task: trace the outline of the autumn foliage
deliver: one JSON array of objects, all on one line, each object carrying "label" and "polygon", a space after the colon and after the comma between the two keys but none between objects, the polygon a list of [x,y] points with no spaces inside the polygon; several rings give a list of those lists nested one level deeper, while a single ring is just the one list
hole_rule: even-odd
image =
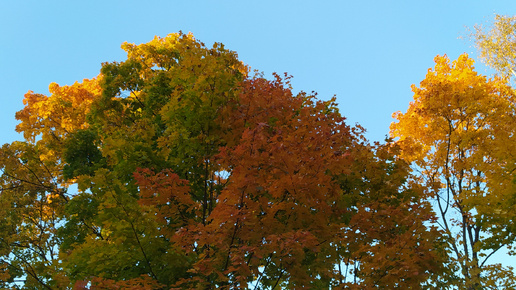
[{"label": "autumn foliage", "polygon": [[[363,127],[347,125],[333,98],[324,102],[307,93],[294,93],[287,75],[267,79],[261,74],[250,75],[250,69],[220,43],[209,48],[189,34],[178,33],[140,45],[122,44],[128,58],[122,62],[104,63],[99,77],[69,86],[50,85],[50,97],[29,92],[24,99],[25,108],[16,115],[25,141],[5,144],[0,151],[0,217],[0,285],[4,288],[22,284],[28,289],[284,289],[392,289],[443,288],[445,283],[456,283],[457,264],[463,274],[472,277],[482,268],[476,256],[512,239],[512,234],[497,230],[496,224],[512,221],[509,184],[499,178],[509,176],[508,156],[496,147],[513,143],[513,115],[498,114],[513,102],[512,92],[503,79],[487,80],[473,72],[472,61],[464,55],[452,65],[442,56],[419,88],[414,87],[415,100],[406,114],[399,113],[391,132],[398,140],[371,144],[363,137]],[[437,218],[429,201],[442,195],[445,183],[450,191],[450,208],[460,209],[458,224],[467,230],[457,237]],[[464,238],[468,233],[490,232],[489,238],[471,241]],[[461,250],[449,249],[464,239],[472,256]],[[412,175],[411,163],[426,170],[424,177]],[[494,205],[500,210],[496,216],[488,209]],[[482,206],[481,200],[489,200],[489,207]],[[471,278],[470,285],[481,282]]]},{"label": "autumn foliage", "polygon": [[440,217],[439,223],[444,231],[452,261],[460,272],[458,285],[464,285],[469,289],[483,289],[487,287],[497,287],[508,288],[515,287],[512,269],[489,263],[491,255],[504,247],[511,246],[514,241],[514,188],[516,115],[515,96],[506,79],[498,77],[490,79],[475,72],[472,59],[465,54],[452,62],[445,56],[436,56],[434,69],[430,69],[419,87],[413,85],[414,99],[406,113],[395,113],[396,123],[391,124],[391,135],[398,138],[404,160],[413,161],[414,169],[420,172],[418,181],[431,191]]}]

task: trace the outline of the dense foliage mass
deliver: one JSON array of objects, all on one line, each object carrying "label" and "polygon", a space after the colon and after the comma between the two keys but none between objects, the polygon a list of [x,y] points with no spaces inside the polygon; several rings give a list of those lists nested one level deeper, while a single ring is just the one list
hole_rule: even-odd
[{"label": "dense foliage mass", "polygon": [[402,156],[405,160],[413,162],[415,170],[419,172],[418,181],[432,192],[451,257],[451,263],[456,265],[460,273],[459,284],[464,285],[469,289],[484,289],[489,287],[514,288],[516,280],[512,269],[505,268],[499,263],[490,265],[487,260],[501,248],[512,245],[515,239],[514,180],[516,141],[516,106],[514,92],[503,78],[488,79],[474,72],[473,61],[467,55],[463,55],[451,64],[447,57],[435,57],[435,69],[429,71],[419,87],[413,86],[414,100],[405,114],[397,113],[393,116],[399,121],[391,125],[391,134],[399,139],[398,143],[402,149]]},{"label": "dense foliage mass", "polygon": [[364,138],[362,127],[347,125],[334,100],[323,101],[303,92],[294,95],[288,76],[267,79],[259,74],[252,75],[236,54],[217,42],[210,49],[189,34],[177,33],[139,45],[123,43],[128,58],[122,62],[104,63],[98,77],[68,86],[49,85],[50,96],[27,92],[23,109],[16,114],[24,141],[5,144],[0,150],[0,288],[45,289],[294,289],[301,288],[324,289],[454,289],[515,288],[512,270],[487,261],[493,253],[514,243],[516,113],[514,92],[505,78],[488,79],[474,72],[473,61],[465,54],[451,64],[447,57],[436,57],[436,64],[419,87],[413,86],[414,100],[406,113],[397,113],[390,132],[394,140],[371,144]]},{"label": "dense foliage mass", "polygon": [[332,286],[371,287],[381,285],[385,287],[415,286],[425,282],[430,275],[441,271],[442,252],[436,246],[438,234],[435,226],[427,227],[433,218],[423,188],[410,181],[408,164],[398,158],[398,148],[393,144],[371,145],[364,140],[361,128],[346,125],[333,100],[322,102],[304,93],[293,95],[286,78],[265,79],[259,75],[250,77],[246,66],[219,43],[208,49],[190,35],[173,34],[141,45],[123,44],[128,56],[125,62],[104,64],[99,77],[69,86],[50,85],[50,97],[27,92],[24,102],[26,107],[15,116],[21,121],[17,128],[27,141],[7,144],[2,148],[1,243],[3,287],[13,286],[21,279],[25,288],[132,288],[244,288],[252,285],[256,288],[311,286],[318,289]]}]

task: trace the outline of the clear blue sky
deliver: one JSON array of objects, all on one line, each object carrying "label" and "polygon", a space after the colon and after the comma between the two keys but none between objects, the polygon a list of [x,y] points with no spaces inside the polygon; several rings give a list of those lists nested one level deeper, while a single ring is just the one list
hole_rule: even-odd
[{"label": "clear blue sky", "polygon": [[[273,72],[287,72],[294,76],[293,85],[295,90],[316,91],[323,100],[336,95],[342,112],[351,124],[360,123],[368,130],[367,137],[372,140],[382,140],[387,135],[392,113],[399,110],[404,111],[412,99],[410,85],[422,81],[436,54],[446,54],[453,59],[465,52],[476,58],[475,50],[469,40],[458,37],[468,35],[467,28],[492,21],[494,14],[516,15],[516,4],[515,0],[499,1],[465,1],[453,0],[431,1],[340,1],[283,1],[279,0],[243,1],[212,0],[200,1],[129,1],[54,1],[0,0],[0,127],[0,144],[22,138],[13,131],[16,124],[14,113],[22,108],[23,95],[29,90],[47,95],[50,82],[66,85],[97,76],[102,62],[121,61],[126,55],[120,48],[121,42],[142,43],[150,41],[155,35],[163,36],[180,30],[193,33],[196,38],[209,45],[221,41],[228,48],[237,52],[242,61],[269,76]],[[478,71],[485,74],[489,73],[481,63],[477,62]]]},{"label": "clear blue sky", "polygon": [[[422,81],[436,54],[446,54],[454,59],[464,51],[475,57],[475,51],[470,41],[458,39],[462,35],[467,35],[467,27],[490,21],[495,13],[512,15],[516,14],[516,3],[512,1],[270,1],[151,1],[0,1],[0,79],[1,125],[0,144],[22,138],[13,131],[16,123],[13,113],[22,108],[22,96],[29,90],[46,94],[51,81],[63,85],[98,75],[102,62],[121,61],[126,55],[120,48],[121,42],[142,43],[150,41],[155,35],[163,36],[180,30],[193,33],[196,38],[209,45],[221,41],[228,48],[237,52],[242,61],[269,76],[273,72],[287,72],[294,76],[293,85],[295,90],[316,91],[323,100],[336,95],[342,112],[351,124],[358,122],[368,130],[367,137],[372,140],[384,140],[393,112],[406,109],[412,97],[410,85]],[[487,73],[482,65],[478,63],[479,72]]]}]

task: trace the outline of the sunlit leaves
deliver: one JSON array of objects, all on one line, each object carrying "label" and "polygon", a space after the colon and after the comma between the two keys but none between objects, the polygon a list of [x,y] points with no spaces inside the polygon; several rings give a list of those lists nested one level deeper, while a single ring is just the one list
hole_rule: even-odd
[{"label": "sunlit leaves", "polygon": [[460,265],[463,279],[471,286],[489,282],[481,281],[486,255],[481,253],[496,251],[501,247],[511,244],[514,236],[504,229],[512,224],[511,203],[514,160],[516,118],[513,92],[506,80],[498,77],[488,79],[474,71],[473,60],[464,54],[451,63],[446,56],[437,56],[435,68],[429,70],[425,79],[421,82],[419,87],[413,85],[414,99],[406,113],[395,112],[394,116],[399,122],[391,124],[391,135],[398,138],[397,143],[402,147],[402,156],[413,163],[420,174],[420,181],[433,191],[438,210],[441,216],[440,223],[449,237],[450,249]]},{"label": "sunlit leaves", "polygon": [[497,15],[496,14],[494,23],[489,27],[480,26],[475,26],[475,30],[472,36],[480,53],[480,57],[489,65],[495,68],[500,73],[509,77],[516,77],[516,17]]},{"label": "sunlit leaves", "polygon": [[21,121],[16,130],[24,134],[24,138],[28,141],[35,142],[38,137],[44,140],[51,139],[58,139],[71,132],[78,129],[83,129],[87,127],[85,118],[90,109],[91,102],[100,94],[100,88],[98,85],[98,79],[89,80],[85,79],[82,83],[76,83],[71,86],[60,86],[54,83],[49,86],[51,96],[49,97],[29,91],[25,96],[24,102],[25,108],[16,114],[16,118]]}]

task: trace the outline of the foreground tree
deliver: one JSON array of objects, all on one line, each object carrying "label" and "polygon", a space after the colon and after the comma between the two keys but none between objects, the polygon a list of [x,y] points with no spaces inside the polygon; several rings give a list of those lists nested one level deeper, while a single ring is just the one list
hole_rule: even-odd
[{"label": "foreground tree", "polygon": [[497,77],[490,79],[476,73],[473,66],[473,60],[464,54],[451,64],[447,56],[437,56],[435,68],[430,70],[418,88],[413,84],[414,99],[406,113],[397,112],[394,116],[399,122],[391,124],[391,134],[402,148],[402,156],[414,164],[414,168],[419,174],[420,182],[433,191],[433,199],[440,215],[439,223],[445,232],[453,262],[460,267],[460,275],[457,284],[462,285],[467,289],[502,288],[514,288],[514,274],[511,267],[504,267],[500,264],[489,264],[488,260],[493,254],[503,248],[512,246],[515,238],[514,223],[514,189],[513,176],[515,169],[513,155],[516,150],[516,113],[515,98],[505,79]]},{"label": "foreground tree", "polygon": [[[258,77],[244,83],[243,92],[239,99],[240,105],[233,108],[226,123],[232,124],[231,134],[239,133],[230,140],[241,139],[236,145],[223,147],[214,160],[228,177],[224,181],[219,177],[212,183],[225,185],[215,194],[217,201],[206,222],[191,222],[177,230],[176,224],[167,221],[163,230],[188,252],[200,255],[193,267],[194,278],[180,281],[181,287],[190,288],[211,286],[241,288],[255,279],[260,288],[311,286],[315,288],[341,287],[404,286],[417,287],[426,280],[431,272],[440,272],[440,255],[433,243],[438,235],[435,229],[428,230],[421,222],[432,218],[427,204],[420,202],[421,189],[405,183],[408,166],[395,157],[389,146],[371,147],[359,141],[361,130],[348,128],[332,102],[314,102],[313,97],[301,95],[294,98],[278,77],[273,83]],[[148,171],[136,175],[144,196],[168,194],[159,199],[146,199],[161,209],[160,215],[167,216],[177,212],[178,207],[191,208],[192,202],[184,202],[185,180],[179,180],[178,176],[169,177],[169,173],[156,175]]]},{"label": "foreground tree", "polygon": [[[5,145],[1,152],[2,180],[2,249],[2,287],[14,286],[21,278],[25,288],[125,289],[168,289],[253,288],[257,289],[311,287],[317,289],[333,287],[364,288],[418,288],[443,271],[444,254],[439,247],[440,232],[432,224],[434,217],[426,198],[428,192],[411,180],[407,163],[398,157],[398,147],[392,143],[371,145],[364,140],[361,128],[346,125],[333,100],[323,102],[303,93],[293,95],[287,78],[264,79],[261,75],[248,77],[248,68],[220,43],[209,49],[189,35],[172,34],[141,45],[123,44],[129,56],[125,62],[104,64],[99,78],[68,87],[51,86],[51,97],[28,93],[26,106],[17,116],[26,141]],[[66,192],[71,184],[77,184],[78,192]]]}]

